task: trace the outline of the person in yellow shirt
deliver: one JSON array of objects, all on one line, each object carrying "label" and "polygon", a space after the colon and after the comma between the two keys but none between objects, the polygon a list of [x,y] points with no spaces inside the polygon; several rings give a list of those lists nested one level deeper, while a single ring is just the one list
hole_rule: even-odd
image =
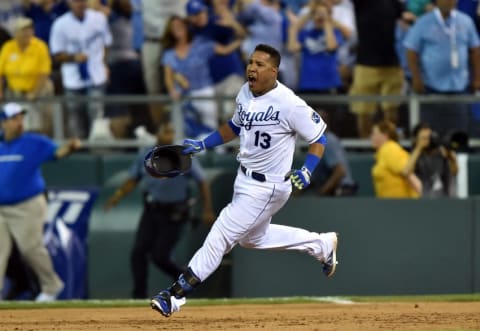
[{"label": "person in yellow shirt", "polygon": [[[49,78],[51,71],[51,60],[46,43],[34,36],[33,23],[31,19],[23,17],[19,17],[15,22],[15,29],[14,38],[6,42],[2,47],[0,53],[0,100],[15,98],[27,101],[23,107],[29,108],[29,113],[27,121],[27,130],[39,131],[51,135],[52,123],[51,106],[44,103],[35,105],[32,102],[38,98],[53,95],[53,85]],[[7,85],[5,90],[3,79],[6,80]]]},{"label": "person in yellow shirt", "polygon": [[421,183],[417,176],[409,170],[408,166],[410,157],[408,152],[398,143],[398,137],[395,125],[389,121],[383,121],[373,126],[371,136],[371,142],[376,151],[375,157],[376,161],[372,169],[372,174],[376,196],[379,198],[417,198],[421,195],[422,189]]}]

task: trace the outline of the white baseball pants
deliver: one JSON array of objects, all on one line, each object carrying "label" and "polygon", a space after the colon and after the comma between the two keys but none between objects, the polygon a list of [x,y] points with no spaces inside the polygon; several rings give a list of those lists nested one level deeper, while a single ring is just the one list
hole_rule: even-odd
[{"label": "white baseball pants", "polygon": [[221,212],[200,249],[194,255],[188,265],[195,275],[202,281],[209,277],[219,266],[223,257],[227,253],[237,244],[247,248],[285,250],[295,250],[305,252],[322,261],[331,249],[332,243],[325,239],[324,235],[298,228],[274,224],[270,224],[272,216],[282,208],[289,198],[291,191],[291,184],[289,180],[281,183],[260,182],[246,176],[243,172],[239,171],[235,181],[233,199]]}]

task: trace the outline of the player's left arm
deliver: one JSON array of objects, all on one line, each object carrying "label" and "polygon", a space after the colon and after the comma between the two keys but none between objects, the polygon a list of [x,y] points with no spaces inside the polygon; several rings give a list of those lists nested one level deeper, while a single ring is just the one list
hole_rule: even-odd
[{"label": "player's left arm", "polygon": [[298,105],[297,107],[292,109],[287,119],[288,122],[293,131],[299,133],[309,144],[308,152],[303,166],[299,169],[293,171],[290,177],[293,184],[299,189],[305,189],[310,183],[310,179],[311,175],[319,163],[321,158],[323,155],[327,141],[325,133],[326,125],[318,113],[304,103],[296,101]]},{"label": "player's left arm", "polygon": [[310,182],[311,175],[315,169],[318,165],[324,153],[327,140],[326,136],[323,133],[318,140],[310,144],[306,158],[304,163],[301,169],[294,170],[291,175],[291,179],[296,188],[303,189],[309,186]]}]

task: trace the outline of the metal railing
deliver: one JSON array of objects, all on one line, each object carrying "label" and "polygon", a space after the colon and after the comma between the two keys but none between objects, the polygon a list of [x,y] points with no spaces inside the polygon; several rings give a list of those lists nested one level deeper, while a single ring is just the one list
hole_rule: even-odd
[{"label": "metal railing", "polygon": [[[178,101],[174,101],[167,95],[109,95],[101,97],[75,96],[76,97],[58,96],[38,99],[34,103],[51,103],[53,107],[53,138],[60,142],[65,141],[64,130],[64,106],[67,101],[82,102],[99,102],[105,105],[126,104],[130,105],[137,104],[162,104],[170,109],[170,116],[176,130],[176,140],[183,140],[183,117],[180,104],[185,101],[198,100],[212,100],[212,98],[200,97],[184,98]],[[408,105],[408,125],[411,130],[420,120],[420,108],[423,103],[431,103],[454,104],[460,103],[469,104],[480,103],[480,97],[473,95],[421,95],[375,96],[321,95],[308,94],[300,96],[308,103],[348,105],[353,102],[359,101],[380,103],[388,102]],[[115,140],[84,141],[84,145],[89,148],[113,148],[136,147],[144,146],[145,142],[134,139],[113,139]],[[370,148],[370,143],[368,139],[350,138],[344,138],[341,143],[347,148]],[[225,114],[224,102],[234,100],[236,96],[218,96],[214,98],[219,106],[219,114]],[[470,142],[472,147],[480,147],[480,137],[473,137]],[[409,140],[405,139],[400,142],[406,146],[410,144]],[[24,100],[12,99],[11,101],[26,103]]]}]

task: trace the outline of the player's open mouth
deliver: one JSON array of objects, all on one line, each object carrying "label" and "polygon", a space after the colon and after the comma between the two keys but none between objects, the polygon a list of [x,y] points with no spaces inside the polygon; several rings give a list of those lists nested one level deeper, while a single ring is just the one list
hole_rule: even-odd
[{"label": "player's open mouth", "polygon": [[252,87],[256,82],[256,78],[252,75],[248,75],[248,78],[247,76],[249,86]]}]

